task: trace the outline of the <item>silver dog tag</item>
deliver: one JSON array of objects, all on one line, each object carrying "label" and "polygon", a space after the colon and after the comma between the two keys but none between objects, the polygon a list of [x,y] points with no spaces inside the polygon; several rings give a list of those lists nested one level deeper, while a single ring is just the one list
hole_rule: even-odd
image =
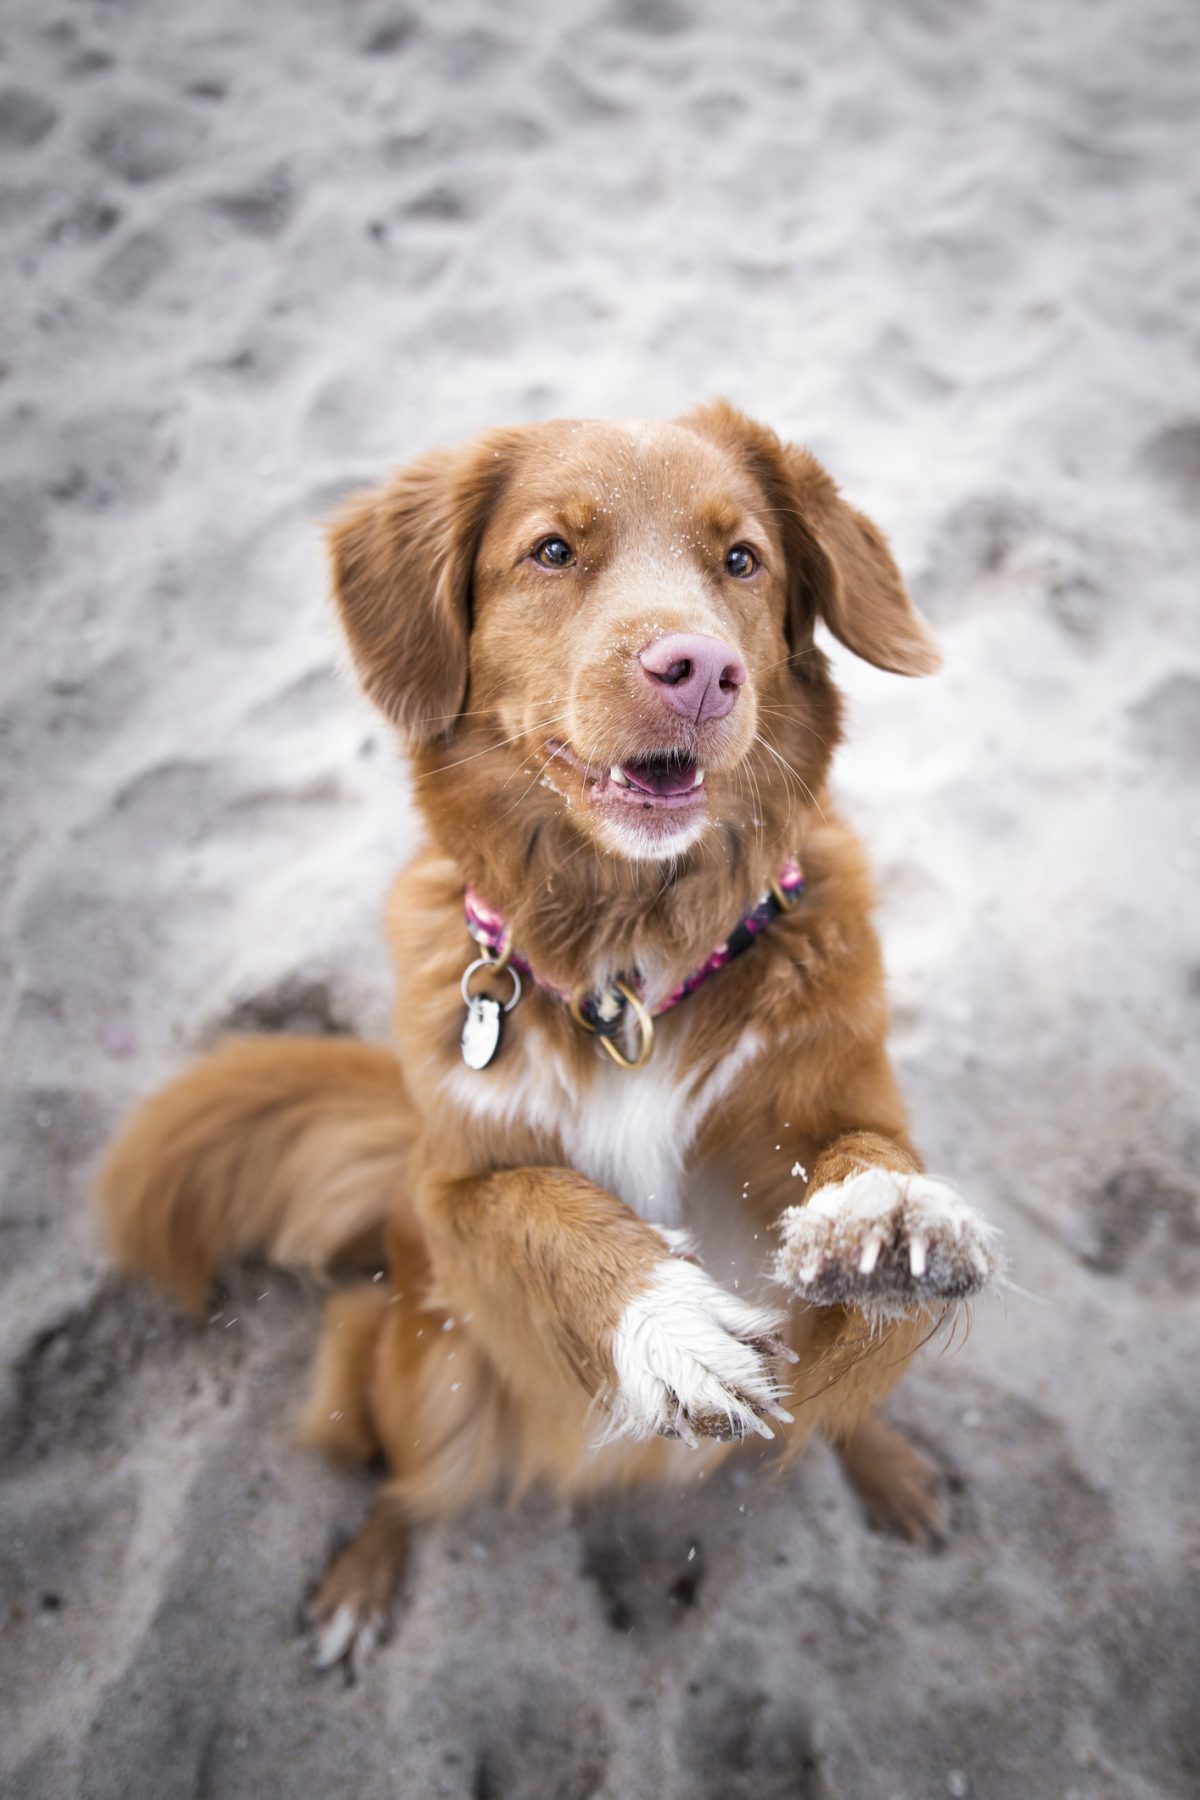
[{"label": "silver dog tag", "polygon": [[469,998],[461,1035],[461,1050],[464,1062],[469,1068],[480,1070],[488,1066],[497,1053],[501,1037],[503,1014],[499,1003],[484,994]]}]

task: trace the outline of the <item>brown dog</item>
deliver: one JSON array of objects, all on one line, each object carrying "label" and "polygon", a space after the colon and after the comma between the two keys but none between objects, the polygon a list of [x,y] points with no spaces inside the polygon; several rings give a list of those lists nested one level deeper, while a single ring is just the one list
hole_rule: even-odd
[{"label": "brown dog", "polygon": [[867,1501],[916,1536],[937,1523],[929,1467],[872,1414],[934,1321],[997,1274],[995,1235],[947,1186],[922,1174],[885,1049],[886,1010],[864,858],[824,796],[840,705],[813,630],[818,619],[866,660],[904,675],[931,672],[939,660],[877,529],[846,505],[815,460],[720,403],[670,423],[558,423],[491,433],[462,451],[434,453],[351,505],[331,532],[334,590],[363,686],[408,742],[431,844],[398,880],[388,913],[397,987],[394,1053],[347,1041],[260,1038],[231,1042],[145,1104],[113,1147],[101,1183],[115,1255],[199,1306],[220,1263],[256,1251],[290,1265],[324,1266],[386,1235],[390,1283],[345,1287],[330,1303],[306,1435],[337,1454],[386,1457],[391,1479],[366,1529],[329,1570],[315,1602],[318,1661],[360,1660],[383,1627],[412,1521],[445,1515],[497,1483],[547,1479],[569,1492],[666,1473],[754,1433],[797,1447],[817,1429],[834,1441]]}]

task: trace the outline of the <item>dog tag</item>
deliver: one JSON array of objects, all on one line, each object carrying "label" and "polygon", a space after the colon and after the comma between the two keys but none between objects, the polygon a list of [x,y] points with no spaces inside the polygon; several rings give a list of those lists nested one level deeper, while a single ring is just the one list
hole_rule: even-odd
[{"label": "dog tag", "polygon": [[490,1064],[498,1050],[501,1037],[503,1014],[500,1003],[487,996],[479,995],[469,999],[461,1036],[461,1050],[464,1062],[470,1069],[481,1070]]}]

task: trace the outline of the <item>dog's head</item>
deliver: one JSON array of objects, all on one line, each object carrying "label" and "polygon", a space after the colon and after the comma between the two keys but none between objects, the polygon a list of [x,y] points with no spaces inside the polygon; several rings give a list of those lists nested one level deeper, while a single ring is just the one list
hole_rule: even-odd
[{"label": "dog's head", "polygon": [[819,790],[838,731],[837,698],[812,632],[818,617],[852,651],[883,668],[910,675],[935,670],[939,657],[877,528],[845,503],[817,461],[722,403],[669,422],[558,422],[490,433],[462,450],[428,455],[349,507],[330,533],[335,592],[358,672],[369,695],[402,730],[426,778],[469,768],[478,822],[524,808],[626,860],[679,860],[717,826],[731,839],[763,834],[785,848],[792,812]]}]

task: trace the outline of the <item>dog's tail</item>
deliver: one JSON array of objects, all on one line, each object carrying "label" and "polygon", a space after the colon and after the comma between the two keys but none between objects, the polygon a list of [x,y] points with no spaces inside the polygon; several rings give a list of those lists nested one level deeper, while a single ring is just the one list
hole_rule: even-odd
[{"label": "dog's tail", "polygon": [[193,1311],[202,1308],[217,1268],[240,1256],[260,1254],[289,1267],[322,1268],[343,1257],[365,1255],[378,1244],[384,1220],[404,1192],[404,1173],[416,1129],[398,1063],[387,1051],[348,1039],[279,1036],[232,1039],[141,1105],[112,1144],[99,1179],[99,1198],[117,1265],[152,1277]]}]

